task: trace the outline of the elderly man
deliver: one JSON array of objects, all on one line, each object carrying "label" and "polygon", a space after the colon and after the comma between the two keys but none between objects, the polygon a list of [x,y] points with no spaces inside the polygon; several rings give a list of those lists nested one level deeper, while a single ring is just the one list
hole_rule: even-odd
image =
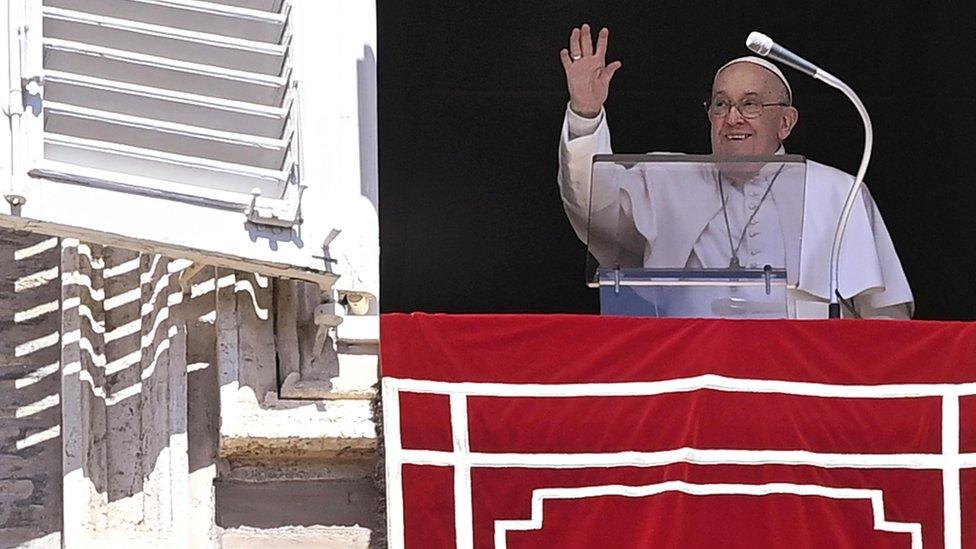
[{"label": "elderly man", "polygon": [[[630,198],[620,201],[616,218],[626,221],[630,228],[620,232],[643,239],[645,266],[722,268],[738,262],[739,256],[764,237],[746,229],[766,218],[766,225],[778,225],[776,206],[765,207],[756,197],[768,195],[776,178],[754,173],[745,177],[720,179],[715,194],[716,207],[697,223],[683,223],[684,218],[671,216],[685,227],[670,227],[670,235],[693,229],[682,247],[660,245],[661,201],[653,201]],[[561,51],[570,97],[561,137],[559,183],[566,213],[580,238],[586,241],[589,210],[591,162],[593,155],[611,153],[610,136],[604,107],[611,81],[621,62],[605,63],[609,30],[601,29],[595,47],[588,24],[571,32],[569,48]],[[792,91],[784,74],[767,60],[745,56],[723,65],[715,74],[708,108],[712,153],[718,155],[771,155],[784,153],[783,143],[798,121],[798,110],[792,106]],[[880,214],[866,190],[855,208],[841,252],[840,292],[845,299],[846,315],[881,318],[910,318],[914,308],[911,291]],[[828,265],[834,230],[845,198],[854,180],[850,175],[810,160],[807,164],[802,249],[799,259],[798,289],[792,295],[798,311],[823,310],[829,297]],[[782,263],[783,239],[768,241],[763,253]],[[600,242],[590,240],[590,249],[599,253]]]}]

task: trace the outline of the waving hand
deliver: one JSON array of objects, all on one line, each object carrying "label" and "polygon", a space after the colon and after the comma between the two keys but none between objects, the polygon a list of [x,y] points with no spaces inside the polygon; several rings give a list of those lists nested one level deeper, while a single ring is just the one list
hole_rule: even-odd
[{"label": "waving hand", "polygon": [[592,118],[599,114],[608,96],[610,82],[614,74],[621,66],[621,62],[617,60],[607,65],[605,61],[609,32],[605,27],[599,32],[595,50],[589,24],[583,24],[581,28],[573,28],[570,38],[569,49],[562,49],[560,55],[566,75],[568,88],[570,95],[570,108],[579,115]]}]

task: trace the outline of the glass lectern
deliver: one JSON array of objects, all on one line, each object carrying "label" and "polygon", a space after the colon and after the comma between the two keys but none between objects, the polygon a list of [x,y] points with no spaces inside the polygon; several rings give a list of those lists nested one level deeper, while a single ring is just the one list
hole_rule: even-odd
[{"label": "glass lectern", "polygon": [[797,284],[802,233],[806,162],[802,156],[725,157],[708,155],[649,154],[645,155],[596,155],[593,160],[588,211],[586,278],[589,285],[600,289],[601,314],[667,317],[789,318],[796,316],[789,295]]}]

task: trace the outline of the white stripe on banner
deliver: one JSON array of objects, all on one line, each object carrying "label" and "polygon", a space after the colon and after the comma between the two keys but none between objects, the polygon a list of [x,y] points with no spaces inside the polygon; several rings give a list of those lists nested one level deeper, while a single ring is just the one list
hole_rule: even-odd
[{"label": "white stripe on banner", "polygon": [[670,481],[658,484],[641,486],[608,485],[573,488],[551,488],[537,489],[532,492],[531,515],[530,520],[495,520],[494,549],[507,549],[507,531],[528,531],[542,529],[544,516],[544,500],[549,499],[581,499],[605,496],[646,497],[668,492],[678,492],[698,496],[721,495],[738,495],[761,496],[776,494],[790,494],[804,496],[817,496],[845,500],[870,499],[875,530],[897,533],[910,533],[912,549],[922,549],[922,532],[920,524],[885,521],[883,494],[880,490],[829,487],[814,485],[780,483],[760,484],[693,484],[680,481]]},{"label": "white stripe on banner", "polygon": [[959,407],[960,399],[958,395],[947,395],[943,397],[942,408],[942,452],[944,460],[943,469],[944,527],[945,546],[948,549],[954,549],[961,548],[962,543],[961,522],[961,496],[959,446],[960,430],[960,411]]},{"label": "white stripe on banner", "polygon": [[804,396],[850,398],[903,398],[938,397],[947,394],[976,395],[976,383],[952,384],[835,385],[818,383],[737,378],[711,374],[651,382],[641,382],[562,384],[526,384],[450,382],[392,378],[399,390],[405,392],[445,394],[464,394],[470,396],[520,397],[641,396],[687,392],[706,389],[722,391],[753,393],[774,393]]},{"label": "white stripe on banner", "polygon": [[402,469],[403,465],[400,420],[400,402],[399,393],[392,378],[382,378],[382,396],[384,440],[386,471],[385,483],[387,506],[387,535],[389,547],[400,549],[404,547],[405,541],[404,533]]},{"label": "white stripe on banner", "polygon": [[473,522],[472,497],[471,464],[468,457],[470,452],[469,443],[467,396],[453,393],[450,397],[450,413],[454,454],[455,458],[454,469],[455,528],[456,534],[456,548],[461,549],[473,549]]},{"label": "white stripe on banner", "polygon": [[[833,454],[802,451],[717,449],[687,448],[650,452],[631,451],[611,453],[484,453],[474,452],[467,455],[465,460],[472,467],[503,468],[534,468],[557,469],[632,467],[655,467],[681,463],[701,465],[806,465],[824,468],[943,470],[944,458],[942,454]],[[420,465],[453,466],[458,458],[455,453],[439,451],[404,449],[402,453],[404,463]]]}]

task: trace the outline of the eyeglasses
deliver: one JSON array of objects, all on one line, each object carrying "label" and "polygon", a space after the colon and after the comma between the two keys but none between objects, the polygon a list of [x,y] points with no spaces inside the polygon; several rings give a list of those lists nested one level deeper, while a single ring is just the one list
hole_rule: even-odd
[{"label": "eyeglasses", "polygon": [[703,103],[709,115],[715,117],[725,117],[734,105],[742,117],[750,119],[759,117],[762,113],[765,107],[774,106],[791,106],[787,103],[780,102],[768,103],[761,103],[758,99],[748,98],[735,103],[728,99],[719,97]]}]

